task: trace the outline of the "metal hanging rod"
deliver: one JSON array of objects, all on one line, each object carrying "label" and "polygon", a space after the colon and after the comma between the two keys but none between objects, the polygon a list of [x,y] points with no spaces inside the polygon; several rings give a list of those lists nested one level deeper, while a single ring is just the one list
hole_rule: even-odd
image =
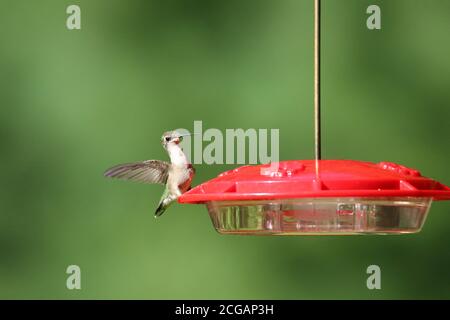
[{"label": "metal hanging rod", "polygon": [[320,29],[321,25],[320,21],[321,13],[321,0],[315,0],[314,7],[315,11],[314,18],[314,113],[315,147],[315,160],[321,160],[321,120],[320,107],[321,103],[320,90],[320,39],[321,31]]}]

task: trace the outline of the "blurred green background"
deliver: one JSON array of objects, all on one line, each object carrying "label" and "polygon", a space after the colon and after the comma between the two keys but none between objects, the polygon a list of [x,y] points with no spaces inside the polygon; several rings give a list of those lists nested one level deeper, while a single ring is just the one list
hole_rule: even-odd
[{"label": "blurred green background", "polygon": [[[142,0],[50,1],[0,0],[0,130],[2,175],[0,185],[0,298],[40,298],[237,299],[450,298],[450,203],[435,202],[422,232],[416,235],[357,237],[261,237],[221,236],[216,233],[203,206],[175,205],[158,221],[152,216],[163,189],[159,186],[108,180],[101,176],[106,168],[117,163],[147,159],[167,159],[158,139],[164,131],[181,127],[192,130],[193,120],[203,120],[203,128],[280,128],[280,159],[308,159],[313,157],[313,0]],[[323,152],[325,158],[396,162],[422,170],[423,174],[450,185],[449,157],[450,93],[450,0],[323,0]],[[377,3],[382,9],[382,31],[369,31],[366,27],[366,7]],[[375,263],[382,269],[382,290],[369,291],[366,287],[366,268]],[[82,30],[66,30],[66,7],[72,3],[81,6]],[[66,290],[66,268],[73,263],[81,267],[82,290]],[[233,166],[219,165],[197,165],[196,185]]]}]

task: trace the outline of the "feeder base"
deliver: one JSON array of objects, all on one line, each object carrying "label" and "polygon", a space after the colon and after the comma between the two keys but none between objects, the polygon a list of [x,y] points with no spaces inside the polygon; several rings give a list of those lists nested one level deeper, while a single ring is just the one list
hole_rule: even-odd
[{"label": "feeder base", "polygon": [[340,235],[375,234],[404,234],[420,232],[432,202],[431,198],[318,198],[316,199],[300,199],[230,202],[219,201],[207,203],[208,210],[214,226],[219,233],[224,234],[253,235]]}]

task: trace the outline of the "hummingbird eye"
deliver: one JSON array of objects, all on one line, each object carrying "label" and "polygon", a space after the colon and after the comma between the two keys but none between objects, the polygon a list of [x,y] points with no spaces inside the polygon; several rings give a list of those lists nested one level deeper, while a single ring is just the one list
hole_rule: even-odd
[{"label": "hummingbird eye", "polygon": [[170,137],[168,136],[166,136],[165,139],[166,142],[169,142],[170,141]]}]

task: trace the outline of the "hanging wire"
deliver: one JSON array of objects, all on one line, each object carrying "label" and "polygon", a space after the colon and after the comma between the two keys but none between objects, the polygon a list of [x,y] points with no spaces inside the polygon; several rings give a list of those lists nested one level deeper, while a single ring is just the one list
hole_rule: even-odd
[{"label": "hanging wire", "polygon": [[321,123],[320,106],[321,102],[320,97],[320,33],[320,18],[321,4],[320,0],[315,0],[314,7],[315,8],[314,21],[315,26],[314,27],[314,116],[315,138],[315,159],[316,161],[321,159]]}]

